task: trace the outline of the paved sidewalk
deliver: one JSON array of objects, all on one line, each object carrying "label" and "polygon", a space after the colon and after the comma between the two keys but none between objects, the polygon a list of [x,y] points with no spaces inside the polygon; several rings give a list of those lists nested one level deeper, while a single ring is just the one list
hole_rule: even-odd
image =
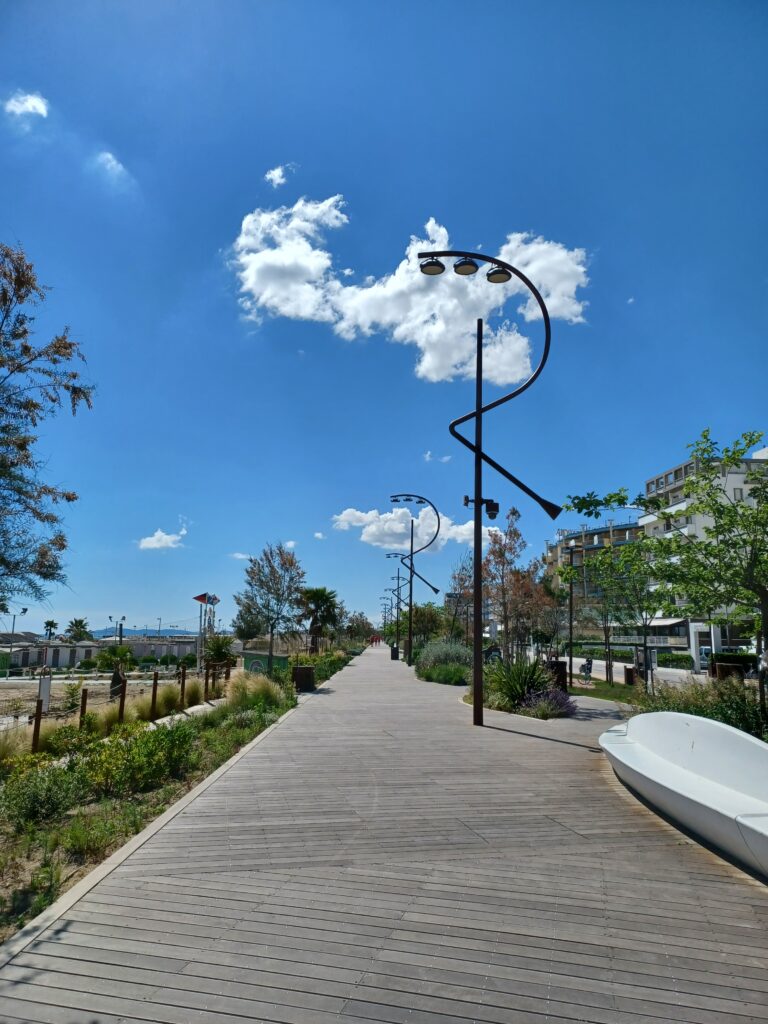
[{"label": "paved sidewalk", "polygon": [[742,1024],[768,1019],[768,889],[682,835],[636,801],[615,779],[594,742],[613,714],[604,703],[584,698],[578,721],[538,722],[488,712],[486,729],[476,729],[457,689],[418,681],[382,648],[368,651],[292,714],[0,970],[0,1021],[60,1024],[241,1024],[253,1020],[291,1024],[470,1024],[547,1024],[556,1022]]}]

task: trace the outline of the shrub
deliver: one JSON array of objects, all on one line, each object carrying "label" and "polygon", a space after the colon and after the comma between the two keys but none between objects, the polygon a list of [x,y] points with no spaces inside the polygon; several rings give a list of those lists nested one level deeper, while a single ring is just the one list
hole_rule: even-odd
[{"label": "shrub", "polygon": [[551,688],[546,690],[536,691],[530,694],[524,699],[519,708],[519,712],[530,717],[542,719],[571,716],[577,712],[577,705],[568,694],[559,689]]},{"label": "shrub", "polygon": [[75,712],[79,707],[80,701],[81,683],[78,681],[74,681],[65,685],[64,690],[63,707],[66,712]]},{"label": "shrub", "polygon": [[97,665],[96,659],[84,659],[80,661],[78,668],[79,667],[81,670],[88,671],[95,669]]},{"label": "shrub", "polygon": [[516,711],[525,700],[535,693],[550,690],[553,682],[551,675],[540,662],[515,661],[511,662],[495,662],[486,666],[484,670],[485,704],[490,708],[509,712]]},{"label": "shrub", "polygon": [[118,727],[108,742],[99,745],[83,763],[83,769],[90,789],[99,796],[121,795],[156,788],[170,777],[178,777],[190,769],[196,759],[193,745],[195,730],[188,722],[178,722],[151,730],[139,724]]},{"label": "shrub", "polygon": [[164,717],[172,714],[181,709],[180,691],[179,687],[172,683],[158,688],[157,697],[157,701],[158,717]]},{"label": "shrub", "polygon": [[62,832],[60,836],[60,846],[69,858],[81,863],[91,860],[100,860],[106,851],[119,835],[113,814],[86,815],[78,814]]},{"label": "shrub", "polygon": [[0,793],[0,811],[19,832],[30,824],[39,823],[58,816],[79,802],[83,792],[83,779],[76,761],[60,764],[38,755],[28,755],[17,760]]},{"label": "shrub", "polygon": [[[102,737],[110,736],[112,732],[119,724],[118,720],[119,714],[119,703],[116,700],[103,706],[97,713],[98,731]],[[124,716],[124,722],[128,722],[134,719],[134,713],[131,704],[126,704]]]},{"label": "shrub", "polygon": [[243,673],[230,681],[228,689],[227,700],[230,707],[240,709],[254,708],[258,705],[275,708],[280,707],[286,703],[286,696],[284,690],[274,681],[263,675]]},{"label": "shrub", "polygon": [[151,721],[151,694],[145,694],[138,697],[132,701],[131,706],[137,720],[142,721]]},{"label": "shrub", "polygon": [[468,681],[468,670],[467,666],[458,664],[441,664],[433,667],[424,669],[420,677],[428,681],[450,685],[466,685]]},{"label": "shrub", "polygon": [[691,655],[674,652],[670,652],[658,651],[658,666],[685,669],[691,671],[694,667],[694,660]]},{"label": "shrub", "polygon": [[53,723],[45,723],[40,732],[39,753],[49,753],[56,758],[83,753],[93,742],[93,737],[85,729],[81,731],[76,725],[70,724],[57,726]]},{"label": "shrub", "polygon": [[420,651],[416,663],[417,674],[422,675],[424,670],[431,669],[438,665],[459,665],[468,667],[472,665],[472,652],[470,648],[456,641],[444,640],[438,640],[427,643]]},{"label": "shrub", "polygon": [[763,736],[763,725],[760,710],[758,694],[755,688],[739,679],[732,677],[723,681],[699,683],[693,682],[681,688],[658,683],[653,694],[638,691],[634,696],[633,707],[636,712],[673,711],[713,719],[741,730],[759,738]]},{"label": "shrub", "polygon": [[203,702],[203,686],[198,679],[187,680],[185,687],[185,702],[187,707],[197,706]]},{"label": "shrub", "polygon": [[746,672],[753,670],[757,670],[757,655],[753,653],[731,652],[715,652],[710,655],[710,663],[715,665],[720,664],[725,664],[737,666],[741,668]]},{"label": "shrub", "polygon": [[31,737],[31,731],[27,728],[11,728],[0,731],[0,776],[5,774],[10,770],[14,758],[18,756],[24,748],[28,749]]}]

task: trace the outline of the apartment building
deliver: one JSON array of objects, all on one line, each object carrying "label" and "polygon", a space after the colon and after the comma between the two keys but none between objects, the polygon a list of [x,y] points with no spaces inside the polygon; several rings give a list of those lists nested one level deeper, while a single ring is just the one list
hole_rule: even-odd
[{"label": "apartment building", "polygon": [[582,524],[578,529],[572,530],[561,529],[557,533],[555,540],[547,543],[544,558],[547,573],[555,576],[560,567],[572,564],[579,574],[578,593],[584,597],[594,596],[594,588],[591,584],[587,567],[590,557],[607,545],[622,546],[635,540],[643,531],[637,520],[630,519],[617,522],[608,518],[603,524]]}]

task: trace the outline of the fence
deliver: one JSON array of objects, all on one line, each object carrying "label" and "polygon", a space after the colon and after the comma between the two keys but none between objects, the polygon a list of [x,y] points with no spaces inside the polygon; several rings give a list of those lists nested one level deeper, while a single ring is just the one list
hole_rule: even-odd
[{"label": "fence", "polygon": [[[123,674],[119,679],[99,686],[96,691],[86,686],[49,701],[48,708],[44,712],[44,701],[39,697],[13,698],[0,701],[0,730],[32,727],[31,750],[34,754],[38,750],[41,725],[43,720],[61,720],[72,719],[77,715],[78,728],[82,728],[88,713],[111,704],[118,707],[118,723],[124,721],[127,698],[145,696],[147,680],[129,680]],[[229,663],[215,663],[206,665],[204,675],[204,701],[215,695],[221,682],[229,680],[231,668]],[[180,671],[173,676],[162,681],[166,684],[178,683],[179,688],[179,707],[185,708],[187,673],[186,666],[181,666]],[[151,702],[149,718],[153,722],[157,716],[157,700],[161,674],[155,670],[150,685]]]}]

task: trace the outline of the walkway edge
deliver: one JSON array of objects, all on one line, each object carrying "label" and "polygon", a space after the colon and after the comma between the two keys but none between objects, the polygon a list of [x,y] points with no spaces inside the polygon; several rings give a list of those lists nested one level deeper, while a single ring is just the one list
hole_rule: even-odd
[{"label": "walkway edge", "polygon": [[[297,705],[286,712],[275,722],[257,736],[211,774],[204,779],[100,864],[95,867],[69,890],[0,946],[0,968],[5,966],[69,909],[200,795],[296,711],[314,694],[310,693],[299,696]],[[315,689],[322,689],[324,682]]]}]

